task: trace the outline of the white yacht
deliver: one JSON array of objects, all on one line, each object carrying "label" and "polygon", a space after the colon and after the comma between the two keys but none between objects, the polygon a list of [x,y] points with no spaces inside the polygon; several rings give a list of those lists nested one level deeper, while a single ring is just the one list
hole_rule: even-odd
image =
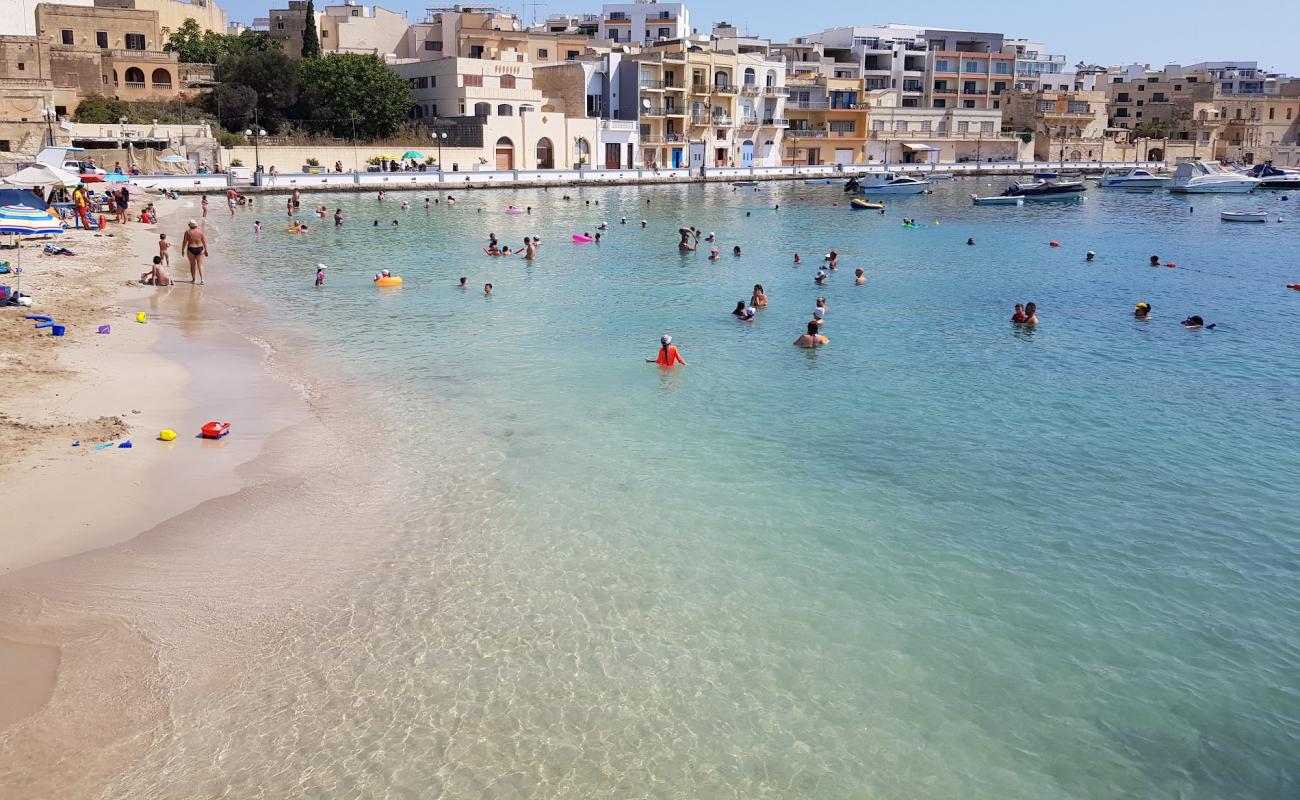
[{"label": "white yacht", "polygon": [[869,173],[855,177],[846,184],[845,191],[857,191],[862,193],[874,195],[885,194],[911,194],[924,192],[930,185],[929,181],[886,171],[877,173]]},{"label": "white yacht", "polygon": [[1269,160],[1262,164],[1246,169],[1238,170],[1239,174],[1246,175],[1260,180],[1259,189],[1300,189],[1300,170],[1276,167]]},{"label": "white yacht", "polygon": [[1166,186],[1171,178],[1164,176],[1158,176],[1144,168],[1136,167],[1125,172],[1107,168],[1098,180],[1098,186],[1113,188],[1150,189]]},{"label": "white yacht", "polygon": [[1261,184],[1259,179],[1239,174],[1225,169],[1216,163],[1197,160],[1180,162],[1168,186],[1171,192],[1190,193],[1248,193]]}]

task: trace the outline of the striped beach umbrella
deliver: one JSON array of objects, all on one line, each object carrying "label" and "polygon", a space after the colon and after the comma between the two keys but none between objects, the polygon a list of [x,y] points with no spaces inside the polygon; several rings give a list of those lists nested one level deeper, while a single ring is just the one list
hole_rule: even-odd
[{"label": "striped beach umbrella", "polygon": [[[19,204],[0,205],[0,233],[22,236],[57,235],[65,232],[64,224],[50,211]],[[21,283],[21,240],[16,257],[16,294],[20,293]]]}]

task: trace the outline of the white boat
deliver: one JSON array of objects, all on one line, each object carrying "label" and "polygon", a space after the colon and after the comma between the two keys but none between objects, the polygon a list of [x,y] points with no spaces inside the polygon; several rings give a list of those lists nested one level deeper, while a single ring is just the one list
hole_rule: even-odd
[{"label": "white boat", "polygon": [[1222,211],[1220,214],[1222,221],[1231,222],[1242,222],[1263,223],[1268,221],[1268,216],[1267,212],[1257,211]]},{"label": "white boat", "polygon": [[1180,162],[1168,187],[1171,192],[1188,193],[1247,193],[1259,186],[1259,179],[1239,174],[1228,170],[1215,163],[1197,160]]},{"label": "white boat", "polygon": [[1081,199],[1087,188],[1082,181],[1048,180],[1039,180],[1029,183],[1013,183],[1003,192],[1003,196],[1010,197],[1022,197],[1028,200],[1068,200]]},{"label": "white boat", "polygon": [[1270,160],[1250,168],[1238,170],[1238,173],[1261,180],[1258,189],[1300,189],[1300,170],[1289,168],[1275,167]]},{"label": "white boat", "polygon": [[873,196],[883,194],[915,194],[923,192],[930,186],[929,181],[886,171],[877,173],[868,173],[851,179],[845,187],[846,191],[859,191]]},{"label": "white boat", "polygon": [[1143,168],[1134,168],[1123,173],[1107,168],[1097,182],[1099,187],[1139,189],[1159,188],[1168,184],[1170,178],[1166,176],[1158,176]]},{"label": "white boat", "polygon": [[1024,196],[1005,196],[1001,195],[997,196],[982,197],[972,194],[971,198],[974,205],[1008,205],[1023,206],[1025,201]]},{"label": "white boat", "polygon": [[948,181],[954,179],[954,175],[950,173],[926,173],[927,179],[933,182],[936,181]]}]

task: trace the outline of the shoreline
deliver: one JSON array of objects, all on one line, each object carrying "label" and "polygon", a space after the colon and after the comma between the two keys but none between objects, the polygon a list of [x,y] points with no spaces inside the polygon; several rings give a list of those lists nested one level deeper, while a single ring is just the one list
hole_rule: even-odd
[{"label": "shoreline", "polygon": [[[6,410],[0,421],[10,437],[26,444],[6,451],[0,474],[25,523],[0,538],[0,608],[9,607],[0,628],[0,664],[15,677],[0,684],[0,745],[11,727],[39,713],[55,697],[64,678],[66,638],[43,626],[28,627],[13,609],[36,596],[31,590],[14,592],[36,573],[57,580],[77,573],[76,558],[95,560],[209,501],[236,493],[246,484],[240,470],[259,456],[270,437],[305,418],[305,402],[267,369],[267,354],[230,326],[221,286],[144,286],[135,282],[155,253],[159,231],[178,238],[187,217],[198,214],[195,200],[159,202],[159,223],[113,226],[114,237],[63,236],[61,244],[78,251],[78,289],[61,293],[56,286],[71,270],[49,257],[27,258],[24,290],[37,297],[31,312],[51,314],[69,329],[61,339],[33,330],[18,309],[0,320],[16,349],[9,357],[20,366],[40,366],[0,392]],[[219,441],[197,440],[198,427],[210,418],[232,420],[234,435]],[[178,243],[173,239],[172,276],[188,271]],[[133,447],[94,449],[97,443],[126,441]],[[174,442],[158,441],[158,430],[177,430]],[[221,270],[219,243],[211,238],[217,271]],[[112,325],[108,336],[95,333],[99,324]],[[137,310],[148,314],[145,325],[134,321]]]}]

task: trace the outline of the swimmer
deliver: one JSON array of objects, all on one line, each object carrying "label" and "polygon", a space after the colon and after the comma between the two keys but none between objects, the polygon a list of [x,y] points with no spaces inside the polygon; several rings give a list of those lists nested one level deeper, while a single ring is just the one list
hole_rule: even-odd
[{"label": "swimmer", "polygon": [[1094,261],[1096,255],[1094,251],[1088,250],[1084,259],[1088,262]]},{"label": "swimmer", "polygon": [[407,201],[403,201],[400,206],[401,210],[409,210],[411,204]]},{"label": "swimmer", "polygon": [[1152,309],[1149,303],[1142,301],[1135,306],[1134,313],[1134,317],[1138,319],[1147,319],[1149,316]]},{"label": "swimmer", "polygon": [[381,190],[377,194],[377,201],[381,202],[385,200],[385,192]]},{"label": "swimmer", "polygon": [[430,198],[426,197],[424,201],[424,207],[427,209],[431,207],[431,202]]},{"label": "swimmer", "polygon": [[391,223],[392,226],[395,227],[399,226],[399,222],[397,219],[393,219]]},{"label": "swimmer", "polygon": [[608,224],[603,222],[597,226],[597,230],[602,231],[608,230]]},{"label": "swimmer", "polygon": [[467,289],[467,277],[463,276],[459,280],[459,288],[463,289]]},{"label": "swimmer", "polygon": [[1190,328],[1203,328],[1207,330],[1215,328],[1215,324],[1206,324],[1201,316],[1197,315],[1192,315],[1187,318],[1181,323],[1183,327]]},{"label": "swimmer", "polygon": [[743,317],[745,313],[746,305],[744,300],[738,301],[735,309],[733,310],[732,314],[737,317]]},{"label": "swimmer", "polygon": [[376,218],[373,222],[373,227],[377,227],[379,226],[379,222]]},{"label": "swimmer", "polygon": [[318,269],[316,273],[315,284],[316,287],[323,287],[325,282],[325,272],[326,266],[323,264],[318,264]]},{"label": "swimmer", "polygon": [[815,283],[818,285],[824,285],[827,278],[829,274],[824,270],[819,270],[815,277]]},{"label": "swimmer", "polygon": [[1160,258],[1156,255],[1152,255],[1150,258],[1150,265],[1156,267],[1160,266]]},{"label": "swimmer", "polygon": [[752,307],[745,308],[743,315],[739,319],[740,322],[753,322],[756,314],[756,309]]},{"label": "swimmer", "polygon": [[815,304],[815,308],[820,308],[824,312],[828,311],[826,300],[825,296],[821,296],[816,299]]},{"label": "swimmer", "polygon": [[765,308],[768,304],[768,299],[764,291],[762,284],[755,284],[752,292],[750,304],[757,308]]},{"label": "swimmer", "polygon": [[620,224],[627,224],[627,218],[623,216],[620,220]]},{"label": "swimmer", "polygon": [[838,252],[833,250],[827,254],[824,260],[828,262],[829,268],[833,270],[837,269],[838,263]]},{"label": "swimmer", "polygon": [[976,241],[972,238],[968,238],[967,242],[965,243],[969,246],[974,246]]},{"label": "swimmer", "polygon": [[741,256],[741,249],[739,245],[733,247],[732,255],[736,257]]},{"label": "swimmer", "polygon": [[746,217],[751,217],[751,212],[746,211]]},{"label": "swimmer", "polygon": [[534,260],[537,255],[537,242],[536,238],[531,238],[526,237],[524,251],[526,260]]},{"label": "swimmer", "polygon": [[255,221],[254,230],[255,234],[259,234],[262,230],[262,225],[259,221]]},{"label": "swimmer", "polygon": [[447,205],[454,205],[456,202],[454,196],[448,195],[445,201]]},{"label": "swimmer", "polygon": [[812,313],[813,317],[814,318],[810,321],[820,327],[825,322],[825,309],[821,307],[815,307]]},{"label": "swimmer", "polygon": [[500,250],[495,242],[493,242],[485,249],[485,253],[490,256],[499,256],[502,254]]},{"label": "swimmer", "polygon": [[1035,326],[1039,323],[1036,313],[1036,303],[1030,302],[1025,304],[1024,311],[1025,319],[1024,324],[1028,326]]},{"label": "swimmer", "polygon": [[641,228],[645,229],[647,226],[647,221],[645,220],[641,220],[640,225]]},{"label": "swimmer", "polygon": [[818,325],[814,322],[809,322],[805,333],[801,335],[794,341],[794,345],[803,348],[813,348],[829,343],[829,338],[818,333]]},{"label": "swimmer", "polygon": [[525,210],[526,210],[526,214],[530,215],[532,211],[532,207],[528,206]]},{"label": "swimmer", "polygon": [[493,290],[493,285],[490,283],[485,283],[484,288],[484,292],[485,296],[491,295]]},{"label": "swimmer", "polygon": [[710,254],[707,259],[710,261],[716,261],[720,259],[720,252],[719,248],[711,248]]},{"label": "swimmer", "polygon": [[714,242],[717,236],[711,231],[705,238],[705,242]]},{"label": "swimmer", "polygon": [[855,268],[855,285],[863,285],[867,283],[867,279],[865,276],[863,268]]},{"label": "swimmer", "polygon": [[659,353],[655,359],[646,359],[646,363],[654,363],[662,367],[672,367],[678,364],[686,366],[687,364],[682,357],[677,347],[671,343],[673,338],[669,335],[663,335],[660,340],[661,346]]},{"label": "swimmer", "polygon": [[600,243],[602,234],[599,230],[594,234],[593,239],[595,243]]},{"label": "swimmer", "polygon": [[494,248],[498,246],[498,240],[496,234],[493,232],[489,232],[489,248]]},{"label": "swimmer", "polygon": [[1017,303],[1015,306],[1011,320],[1012,324],[1023,324],[1026,320],[1025,308],[1023,304]]},{"label": "swimmer", "polygon": [[793,262],[795,266],[799,266],[801,263],[801,259],[800,254],[796,252],[794,256]]}]

